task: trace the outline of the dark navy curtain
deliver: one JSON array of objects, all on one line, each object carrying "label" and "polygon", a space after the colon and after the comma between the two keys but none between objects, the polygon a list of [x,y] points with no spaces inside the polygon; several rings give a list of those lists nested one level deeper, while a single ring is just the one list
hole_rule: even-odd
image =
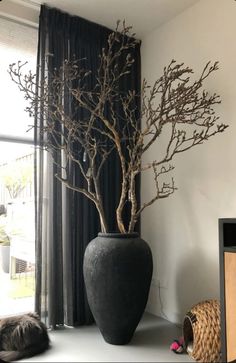
[{"label": "dark navy curtain", "polygon": [[[66,188],[54,176],[57,171],[57,167],[52,161],[48,153],[37,147],[35,157],[36,236],[36,311],[47,321],[48,325],[54,327],[61,324],[65,324],[73,326],[87,324],[93,321],[87,301],[83,278],[83,257],[85,249],[90,240],[96,236],[100,228],[98,214],[92,202],[82,195]],[[106,42],[111,30],[76,16],[72,16],[42,5],[40,16],[38,52],[37,91],[40,92],[40,80],[44,78],[47,72],[59,67],[65,59],[77,59],[86,58],[86,67],[95,72],[99,64],[99,55]],[[116,231],[115,209],[120,195],[120,167],[118,158],[114,152],[110,157],[103,171],[102,178],[103,193],[105,196],[104,203],[110,231]],[[120,84],[122,91],[133,89],[140,92],[140,44],[134,50],[135,64],[131,73]],[[38,146],[43,143],[43,137],[40,131],[44,119],[39,117],[35,121],[35,142]],[[71,177],[76,184],[80,182],[81,175],[76,168],[71,168],[69,172]],[[128,224],[128,209],[124,214]],[[57,163],[61,162],[59,153]],[[64,104],[68,109],[72,105]],[[36,106],[43,108],[43,104]],[[82,112],[78,117],[83,117]]]}]

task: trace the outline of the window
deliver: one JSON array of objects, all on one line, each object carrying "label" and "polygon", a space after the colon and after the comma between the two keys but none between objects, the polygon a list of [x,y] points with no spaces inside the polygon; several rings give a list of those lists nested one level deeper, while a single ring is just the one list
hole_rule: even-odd
[{"label": "window", "polygon": [[23,95],[12,81],[8,72],[9,64],[19,61],[28,62],[27,67],[35,73],[36,65],[37,41],[37,30],[1,18],[0,27],[0,52],[1,56],[0,79],[0,97],[1,101],[0,116],[0,282],[1,286],[0,297],[0,316],[34,310],[34,267],[35,263],[34,208],[34,154],[32,120],[24,110],[26,105]]}]

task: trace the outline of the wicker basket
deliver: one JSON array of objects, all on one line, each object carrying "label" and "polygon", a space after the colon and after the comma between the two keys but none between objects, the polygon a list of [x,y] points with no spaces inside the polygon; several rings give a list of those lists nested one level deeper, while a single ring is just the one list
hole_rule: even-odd
[{"label": "wicker basket", "polygon": [[183,328],[183,334],[186,348],[188,353],[194,360],[202,362],[220,362],[220,352],[221,348],[220,331],[220,306],[218,301],[214,300],[207,300],[196,305],[187,313],[184,319]]}]

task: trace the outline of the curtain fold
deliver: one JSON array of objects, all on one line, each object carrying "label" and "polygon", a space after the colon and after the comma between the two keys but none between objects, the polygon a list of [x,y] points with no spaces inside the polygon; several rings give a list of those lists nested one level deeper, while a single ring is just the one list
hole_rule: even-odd
[{"label": "curtain fold", "polygon": [[[96,236],[100,229],[100,225],[97,211],[91,201],[82,195],[67,188],[55,178],[58,166],[54,164],[51,155],[38,146],[43,145],[43,136],[40,131],[44,121],[43,117],[36,117],[35,122],[35,145],[37,145],[35,153],[35,189],[36,213],[36,310],[45,320],[49,326],[54,327],[61,324],[66,324],[71,326],[87,324],[92,322],[93,318],[88,305],[83,277],[83,258],[85,249],[90,240]],[[105,45],[111,30],[76,16],[71,16],[58,10],[42,6],[40,16],[38,45],[37,92],[41,92],[40,83],[50,71],[61,66],[63,60],[75,57],[75,59],[86,58],[86,66],[95,72],[99,64],[99,54]],[[110,157],[102,173],[102,189],[105,196],[104,205],[110,231],[117,231],[114,214],[120,192],[120,167],[118,159],[114,152]],[[120,85],[123,90],[134,89],[138,92],[140,91],[140,44],[134,50],[135,65],[131,73]],[[69,165],[68,174],[75,183],[81,182],[81,175],[75,167]],[[69,109],[73,107],[70,99],[64,98],[64,107]],[[63,162],[61,154],[54,155],[59,164]],[[78,119],[83,117],[83,112],[79,110]],[[43,103],[37,106],[43,108]],[[50,83],[50,76],[47,81]]]}]

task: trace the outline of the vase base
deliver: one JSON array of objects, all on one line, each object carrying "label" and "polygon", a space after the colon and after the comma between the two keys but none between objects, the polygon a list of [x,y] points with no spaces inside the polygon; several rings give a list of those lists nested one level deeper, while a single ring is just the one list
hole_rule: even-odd
[{"label": "vase base", "polygon": [[127,345],[131,340],[133,336],[133,334],[130,336],[131,335],[127,336],[122,335],[120,336],[111,336],[103,335],[103,337],[106,343],[113,345]]}]

